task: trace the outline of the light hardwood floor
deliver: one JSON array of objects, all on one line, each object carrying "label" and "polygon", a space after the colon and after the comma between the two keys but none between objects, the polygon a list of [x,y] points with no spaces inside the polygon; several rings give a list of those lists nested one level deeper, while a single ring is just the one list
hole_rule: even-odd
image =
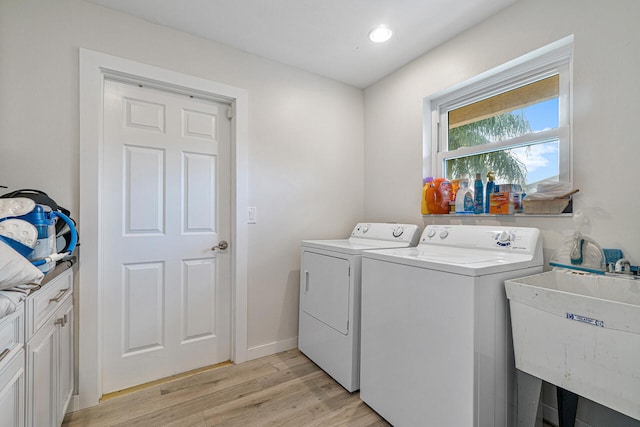
[{"label": "light hardwood floor", "polygon": [[94,407],[68,414],[64,420],[63,426],[172,426],[179,427],[244,426],[390,426],[385,421],[359,399],[359,393],[349,393],[296,349],[241,364],[224,366],[188,377],[167,382],[107,400]]},{"label": "light hardwood floor", "polygon": [[[391,426],[359,399],[359,393],[349,393],[301,353],[297,350],[292,350],[237,365],[228,365],[176,380],[166,382],[106,400],[95,407],[67,414],[63,426],[118,427],[141,426],[205,427],[218,426],[239,426],[246,427],[269,426],[285,427],[330,426]],[[545,422],[544,427],[553,427]]]}]

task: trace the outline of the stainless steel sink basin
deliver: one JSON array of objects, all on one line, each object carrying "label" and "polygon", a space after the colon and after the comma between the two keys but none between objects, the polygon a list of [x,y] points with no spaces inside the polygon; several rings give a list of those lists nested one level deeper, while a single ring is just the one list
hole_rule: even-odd
[{"label": "stainless steel sink basin", "polygon": [[524,372],[640,420],[640,281],[621,277],[577,273],[569,270],[556,270],[504,282],[510,305],[516,367]]}]

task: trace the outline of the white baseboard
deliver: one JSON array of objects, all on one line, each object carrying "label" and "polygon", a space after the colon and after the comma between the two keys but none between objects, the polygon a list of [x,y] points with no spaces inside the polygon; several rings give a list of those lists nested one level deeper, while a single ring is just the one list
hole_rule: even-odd
[{"label": "white baseboard", "polygon": [[279,352],[293,349],[297,347],[298,341],[297,337],[293,337],[288,339],[254,347],[247,349],[247,361],[256,359],[274,354]]},{"label": "white baseboard", "polygon": [[[547,421],[556,426],[560,425],[559,424],[559,418],[558,413],[558,409],[543,403],[541,403],[543,410],[543,418]],[[576,417],[575,427],[592,427],[591,425],[577,418]]]},{"label": "white baseboard", "polygon": [[71,398],[67,407],[66,412],[67,413],[68,413],[76,411],[80,409],[79,402],[79,395],[75,394],[74,393]]}]

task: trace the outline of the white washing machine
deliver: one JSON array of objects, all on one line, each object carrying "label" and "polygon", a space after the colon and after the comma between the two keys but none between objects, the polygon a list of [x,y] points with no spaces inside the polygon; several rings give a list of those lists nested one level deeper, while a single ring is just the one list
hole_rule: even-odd
[{"label": "white washing machine", "polygon": [[509,427],[516,425],[516,399],[515,370],[507,301],[504,286],[504,280],[542,272],[542,237],[538,229],[517,227],[452,225],[428,225],[424,231],[416,248],[369,251],[363,254],[362,265],[361,368],[360,398],[396,427],[408,426]]},{"label": "white washing machine", "polygon": [[298,345],[300,350],[350,392],[359,390],[360,332],[360,313],[361,259],[363,251],[382,248],[395,248],[415,246],[419,238],[419,230],[418,225],[378,223],[360,224],[356,225],[348,239],[330,240],[306,240],[301,243],[301,267],[299,328]]}]

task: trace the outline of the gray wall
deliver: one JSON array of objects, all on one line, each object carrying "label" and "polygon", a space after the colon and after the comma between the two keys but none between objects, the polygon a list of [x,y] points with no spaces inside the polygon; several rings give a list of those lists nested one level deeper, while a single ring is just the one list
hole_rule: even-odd
[{"label": "gray wall", "polygon": [[[522,0],[436,48],[373,85],[365,89],[365,210],[367,218],[372,221],[392,219],[423,224],[442,223],[496,224],[540,227],[543,232],[546,261],[561,244],[564,234],[575,230],[571,217],[476,219],[420,216],[420,203],[423,162],[423,99],[431,95],[566,36],[574,34],[573,152],[574,182],[580,192],[575,196],[574,209],[581,209],[591,222],[587,233],[604,247],[622,249],[635,266],[640,263],[640,241],[637,222],[640,201],[634,189],[640,177],[639,169],[640,149],[638,130],[640,87],[638,82],[640,34],[637,25],[640,14],[640,3],[635,0]],[[587,401],[579,406],[579,418],[595,426],[636,426],[640,424]],[[544,400],[553,405],[555,399],[547,386]]]},{"label": "gray wall", "polygon": [[258,224],[249,226],[248,287],[248,325],[249,357],[279,348],[295,346],[297,335],[300,240],[307,238],[337,238],[349,233],[355,221],[362,218],[364,206],[363,135],[363,94],[361,90],[183,33],[120,14],[80,0],[0,0],[0,184],[11,188],[36,188],[46,191],[60,204],[71,209],[77,219],[79,206],[79,130],[78,48],[82,47],[247,89],[249,101],[249,205],[258,208]]}]

